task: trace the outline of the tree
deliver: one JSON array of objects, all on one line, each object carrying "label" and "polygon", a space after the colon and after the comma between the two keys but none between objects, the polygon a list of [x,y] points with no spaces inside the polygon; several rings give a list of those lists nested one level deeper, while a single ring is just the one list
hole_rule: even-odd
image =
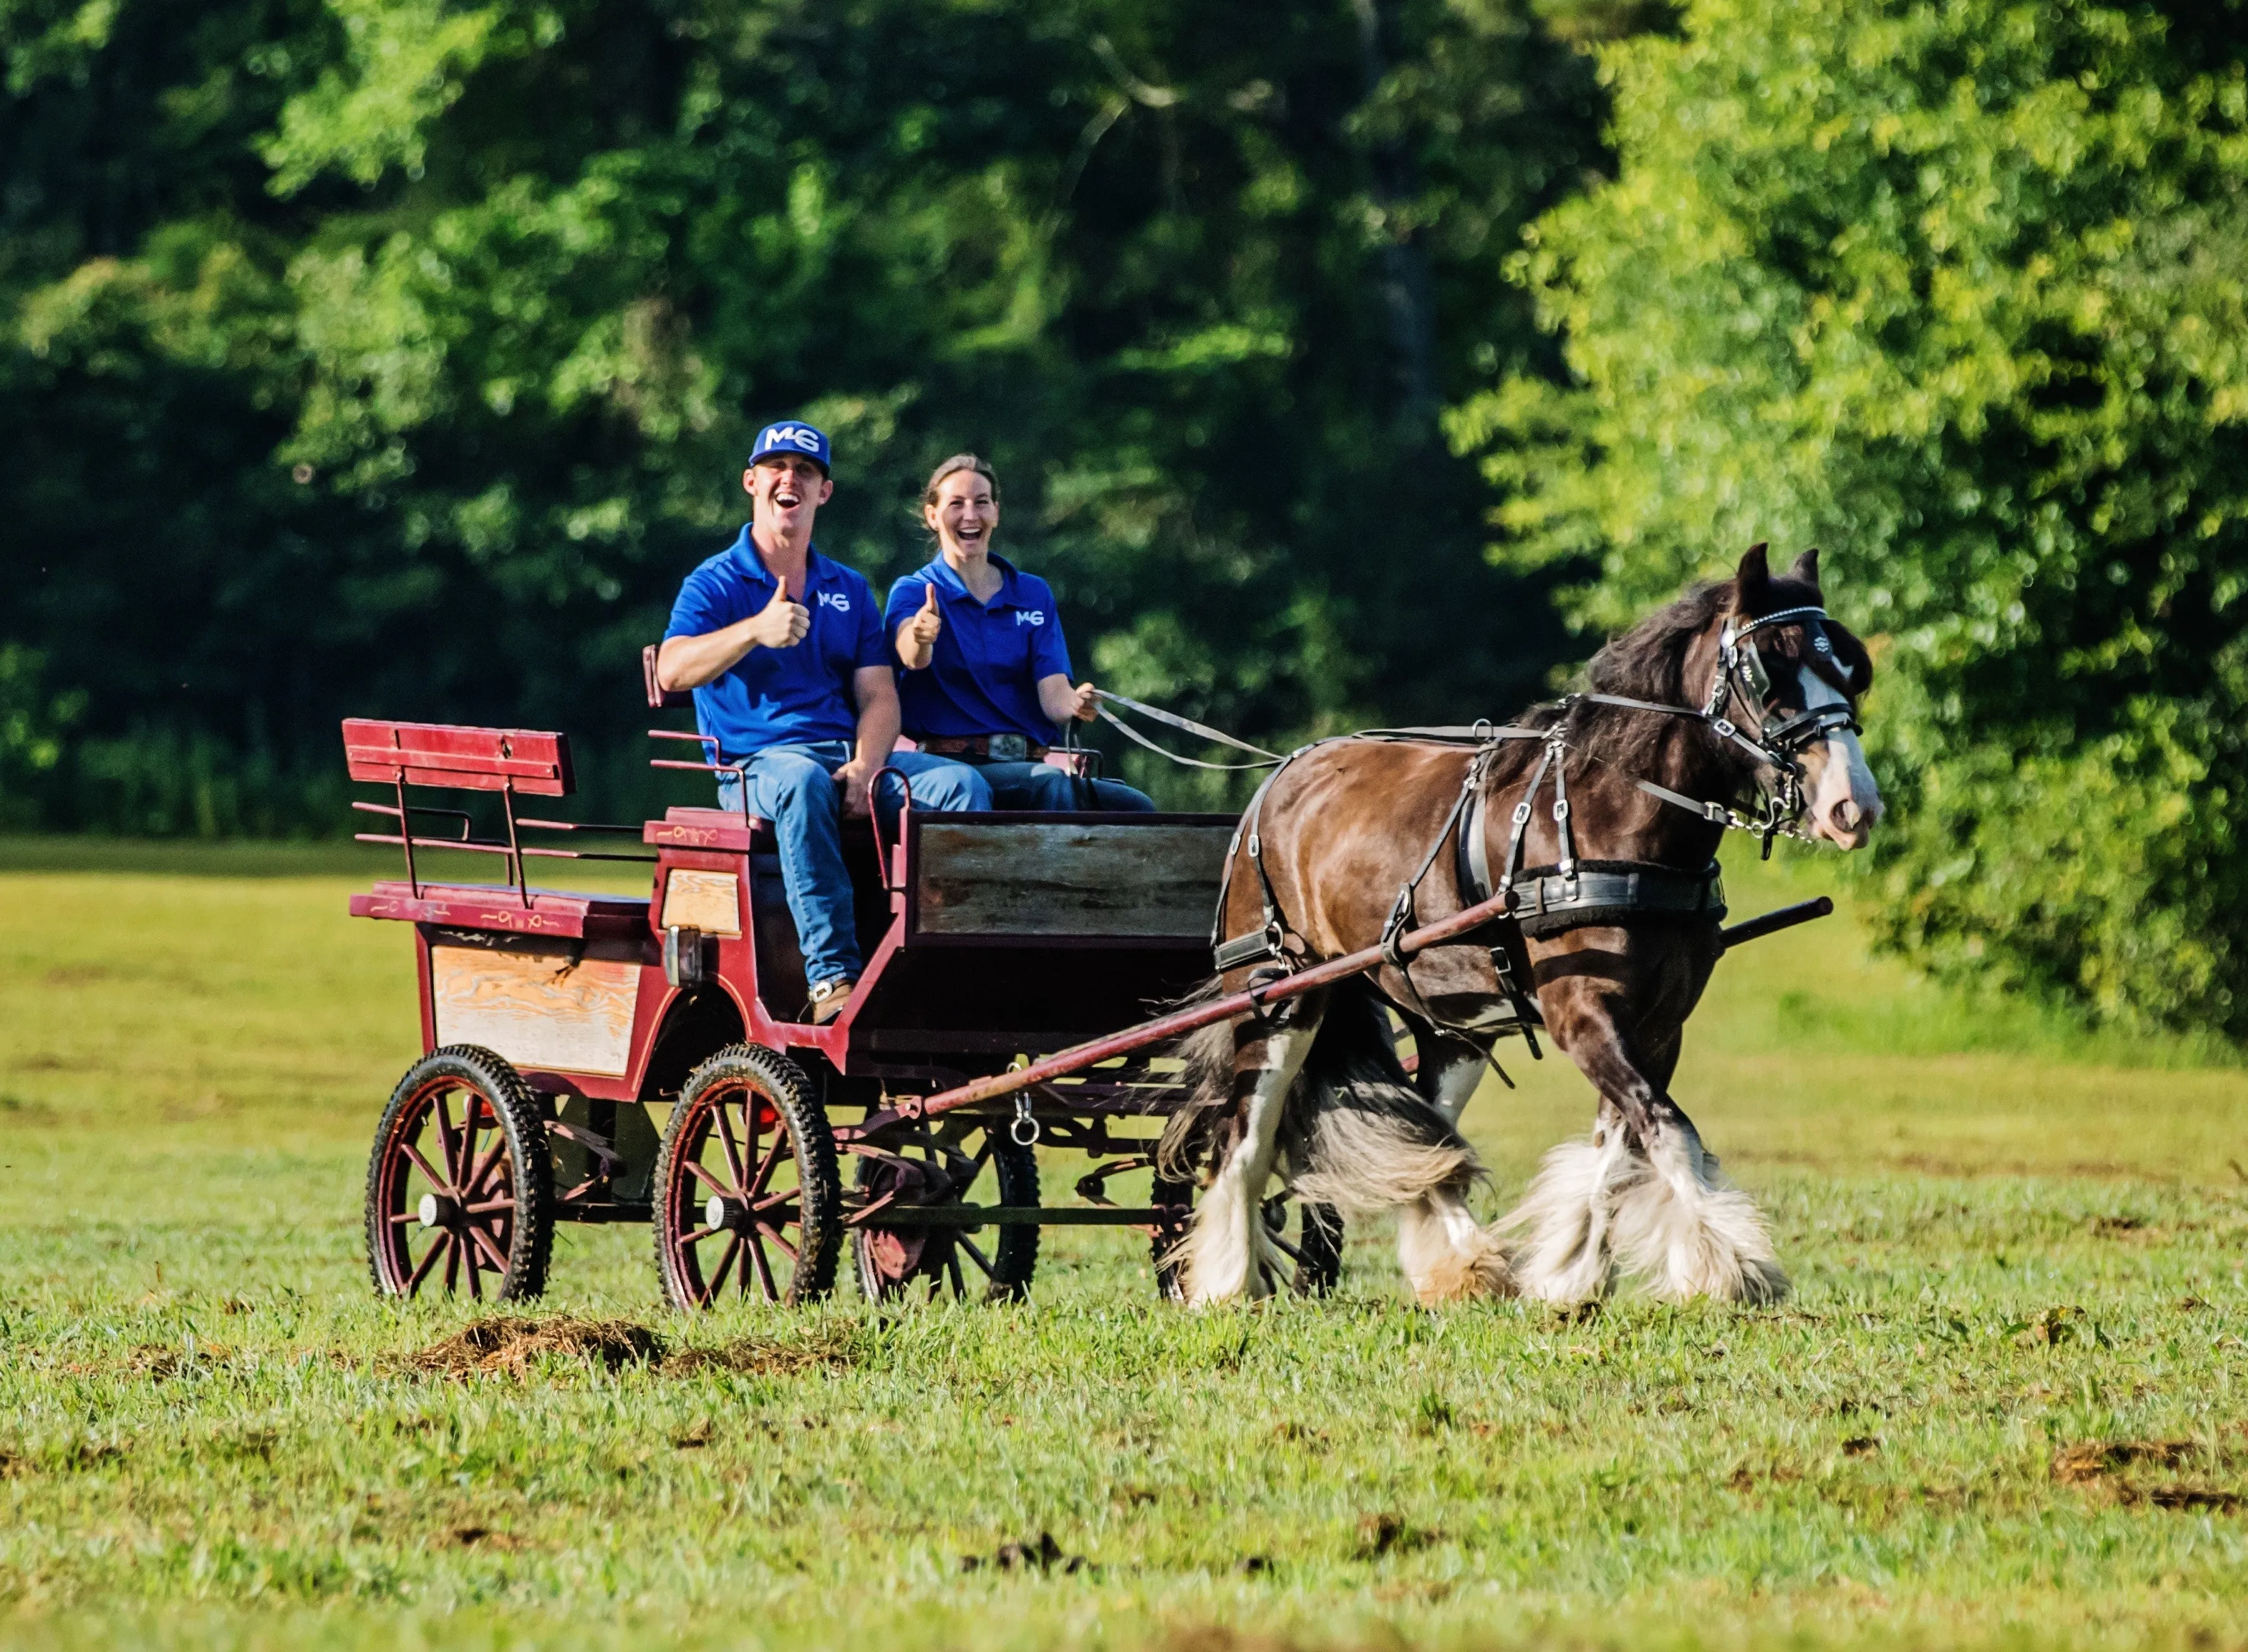
[{"label": "tree", "polygon": [[1518,376],[1462,408],[1451,429],[1511,498],[1499,512],[1508,566],[1593,572],[1571,596],[1580,623],[1611,626],[1762,538],[1790,549],[1821,542],[1836,610],[1877,641],[1870,747],[1893,810],[1871,858],[1887,940],[1943,973],[2060,994],[2101,1015],[2142,1025],[2201,1024],[2248,1035],[2248,869],[2235,837],[2248,769],[2247,315],[2239,272],[2248,247],[2248,86],[2230,26],[2134,8],[1849,0],[1696,0],[1678,38],[1640,38],[1607,49],[1620,163],[1614,182],[1542,217],[1512,268],[1565,341],[1571,386]]},{"label": "tree", "polygon": [[621,808],[642,789],[634,666],[686,568],[732,534],[745,440],[764,418],[801,413],[833,428],[843,463],[822,542],[881,581],[926,554],[908,506],[935,459],[972,445],[1000,466],[1010,545],[1057,582],[1079,657],[1114,684],[1274,739],[1369,720],[1491,713],[1532,690],[1563,645],[1536,575],[1491,568],[1480,556],[1482,481],[1437,438],[1433,415],[1491,373],[1547,360],[1524,295],[1495,278],[1519,225],[1597,161],[1596,98],[1586,65],[1513,0],[1253,0],[1223,10],[1173,0],[655,0],[231,1],[207,9],[0,0],[11,79],[0,144],[34,180],[8,196],[9,429],[44,456],[5,495],[24,529],[0,554],[24,600],[0,625],[86,704],[45,791],[46,817],[182,831],[282,825],[332,810],[333,718],[346,711],[571,727],[595,790]]}]

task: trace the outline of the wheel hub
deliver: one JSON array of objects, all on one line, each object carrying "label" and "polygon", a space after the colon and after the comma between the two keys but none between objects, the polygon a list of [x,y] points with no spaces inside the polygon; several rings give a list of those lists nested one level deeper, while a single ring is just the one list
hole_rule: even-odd
[{"label": "wheel hub", "polygon": [[746,1207],[741,1201],[729,1199],[720,1195],[713,1194],[706,1200],[703,1211],[703,1222],[706,1228],[738,1230],[744,1227]]},{"label": "wheel hub", "polygon": [[458,1202],[450,1197],[433,1192],[424,1194],[420,1200],[417,1210],[419,1222],[425,1230],[441,1227],[456,1228],[460,1224],[461,1210]]}]

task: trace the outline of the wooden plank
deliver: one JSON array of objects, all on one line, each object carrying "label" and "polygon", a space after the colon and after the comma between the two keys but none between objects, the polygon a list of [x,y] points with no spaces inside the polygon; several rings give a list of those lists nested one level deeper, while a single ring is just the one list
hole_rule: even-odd
[{"label": "wooden plank", "polygon": [[496,791],[507,782],[518,792],[545,796],[567,795],[573,788],[573,776],[566,735],[546,731],[391,722],[371,719],[346,719],[341,725],[349,772],[354,780],[389,783],[402,776],[408,784]]},{"label": "wooden plank", "polygon": [[929,936],[1114,936],[1206,939],[1232,827],[1223,825],[947,822],[940,816],[917,821],[916,930]]},{"label": "wooden plank", "polygon": [[736,874],[674,867],[668,874],[661,922],[663,926],[692,929],[710,934],[734,936],[740,935],[739,879]]},{"label": "wooden plank", "polygon": [[572,950],[522,950],[436,944],[430,949],[432,989],[439,1042],[479,1044],[519,1067],[616,1077],[627,1072],[641,969],[637,962],[575,956]]}]

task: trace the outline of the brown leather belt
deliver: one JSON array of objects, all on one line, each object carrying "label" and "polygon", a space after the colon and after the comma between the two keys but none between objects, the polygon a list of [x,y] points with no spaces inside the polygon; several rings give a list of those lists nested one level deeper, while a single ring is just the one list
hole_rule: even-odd
[{"label": "brown leather belt", "polygon": [[921,750],[935,755],[983,758],[989,761],[1041,761],[1052,748],[1032,742],[1019,735],[958,737],[916,736]]}]

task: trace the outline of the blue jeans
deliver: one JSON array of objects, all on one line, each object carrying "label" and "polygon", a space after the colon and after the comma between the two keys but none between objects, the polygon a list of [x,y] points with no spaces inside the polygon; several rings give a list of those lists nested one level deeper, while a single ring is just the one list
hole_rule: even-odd
[{"label": "blue jeans", "polygon": [[1064,812],[1094,811],[1140,812],[1154,810],[1154,802],[1144,794],[1120,782],[1103,779],[1081,782],[1065,771],[1043,763],[1025,761],[982,763],[973,765],[993,795],[995,808],[1009,811]]},{"label": "blue jeans", "polygon": [[[839,740],[767,748],[749,759],[745,777],[719,776],[720,806],[762,817],[772,822],[778,843],[785,895],[796,927],[809,985],[859,977],[864,966],[855,929],[852,881],[843,859],[840,826],[843,792],[831,777],[852,756],[849,743]],[[899,752],[888,762],[910,779],[915,807],[947,812],[992,809],[992,792],[981,776],[967,765],[924,753]],[[902,797],[895,781],[885,777],[874,799],[887,829],[894,829]]]}]

